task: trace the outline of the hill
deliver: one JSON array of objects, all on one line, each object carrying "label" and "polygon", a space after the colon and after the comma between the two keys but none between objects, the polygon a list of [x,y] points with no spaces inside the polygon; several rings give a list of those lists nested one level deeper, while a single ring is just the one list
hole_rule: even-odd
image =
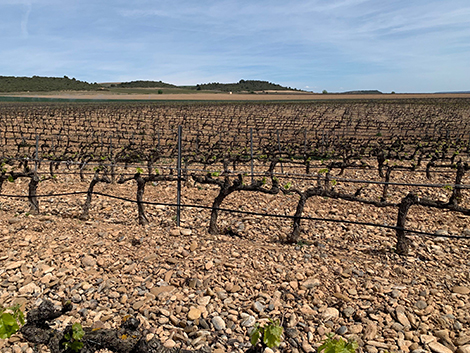
[{"label": "hill", "polygon": [[241,80],[237,83],[218,83],[218,82],[203,84],[199,84],[196,86],[197,90],[212,90],[226,92],[246,92],[265,91],[274,90],[278,91],[297,90],[292,88],[283,86],[266,81],[254,80]]},{"label": "hill", "polygon": [[71,79],[66,76],[62,78],[54,77],[41,77],[37,76],[29,77],[0,76],[0,92],[25,92],[30,91],[34,92],[55,91],[81,91],[86,90],[90,91],[94,90],[98,90],[102,87],[96,83],[92,84],[86,82],[77,80],[74,78]]},{"label": "hill", "polygon": [[381,91],[377,90],[356,90],[354,91],[348,91],[341,93],[344,94],[384,94]]},{"label": "hill", "polygon": [[178,88],[178,86],[160,81],[149,81],[140,80],[136,81],[124,82],[116,84],[111,84],[110,87],[127,88]]}]

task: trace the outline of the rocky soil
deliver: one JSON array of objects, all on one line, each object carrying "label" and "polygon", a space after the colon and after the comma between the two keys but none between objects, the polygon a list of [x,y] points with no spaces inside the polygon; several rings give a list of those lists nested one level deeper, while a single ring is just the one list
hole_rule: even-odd
[{"label": "rocky soil", "polygon": [[[124,316],[132,314],[140,320],[149,338],[156,336],[168,347],[203,348],[213,352],[244,352],[250,347],[248,333],[255,323],[265,323],[269,318],[280,319],[284,327],[284,340],[279,350],[289,352],[313,352],[329,332],[357,341],[364,352],[470,352],[470,241],[435,237],[411,236],[412,250],[409,256],[401,257],[393,252],[395,242],[393,230],[317,222],[304,222],[304,241],[296,245],[284,245],[279,241],[290,229],[291,221],[253,216],[222,215],[219,224],[235,228],[235,235],[208,235],[207,230],[209,215],[208,210],[184,209],[181,228],[175,226],[174,209],[163,206],[147,206],[151,224],[146,227],[137,225],[135,204],[94,196],[88,222],[77,219],[85,196],[40,198],[41,215],[29,215],[26,200],[0,198],[0,304],[7,306],[18,302],[26,312],[46,298],[59,305],[63,299],[71,299],[75,310],[55,321],[58,328],[77,321],[86,326],[111,328],[119,326]],[[306,215],[394,224],[397,209],[380,209],[338,201],[319,199],[309,201]],[[469,218],[465,216],[416,208],[410,215],[410,226],[442,234],[470,234]],[[229,197],[223,207],[290,214],[295,210],[296,195],[237,195]],[[183,191],[183,202],[210,205],[215,189],[186,185]],[[87,185],[68,176],[58,181],[49,181],[40,186],[39,193],[87,189]],[[48,350],[25,342],[19,334],[0,342],[1,352],[44,352]],[[157,185],[146,189],[145,199],[174,202],[175,190],[173,185]],[[134,198],[135,186],[129,185],[97,185],[96,190]],[[3,192],[25,193],[28,181],[18,181],[13,185],[5,185]]]}]

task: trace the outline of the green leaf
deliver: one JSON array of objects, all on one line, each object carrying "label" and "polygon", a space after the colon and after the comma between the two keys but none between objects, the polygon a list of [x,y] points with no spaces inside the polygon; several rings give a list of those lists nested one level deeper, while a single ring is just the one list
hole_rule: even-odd
[{"label": "green leaf", "polygon": [[265,328],[263,337],[263,341],[266,346],[270,348],[277,347],[280,345],[281,341],[281,337],[283,332],[283,328],[280,326],[278,320],[277,322],[273,322],[266,327]]},{"label": "green leaf", "polygon": [[83,348],[84,344],[81,342],[79,341],[76,341],[72,342],[69,346],[74,352],[78,352],[79,351]]},{"label": "green leaf", "polygon": [[2,323],[3,328],[7,338],[8,338],[13,334],[17,332],[19,328],[19,326],[16,320],[11,314],[7,313],[3,313],[0,318],[0,320]]},{"label": "green leaf", "polygon": [[11,175],[9,176],[8,177],[8,181],[10,182],[14,182],[14,179],[12,175]]},{"label": "green leaf", "polygon": [[85,334],[85,333],[80,323],[77,322],[72,325],[73,339],[76,340],[81,340]]},{"label": "green leaf", "polygon": [[4,339],[8,338],[5,327],[3,323],[3,320],[0,320],[0,339]]},{"label": "green leaf", "polygon": [[347,343],[342,339],[332,339],[333,334],[329,334],[327,339],[323,341],[325,342],[318,348],[318,352],[329,353],[354,353],[358,347],[358,343],[354,341],[350,341]]},{"label": "green leaf", "polygon": [[256,324],[250,335],[250,341],[253,346],[256,346],[258,342],[260,337],[260,333],[259,326],[260,325]]}]

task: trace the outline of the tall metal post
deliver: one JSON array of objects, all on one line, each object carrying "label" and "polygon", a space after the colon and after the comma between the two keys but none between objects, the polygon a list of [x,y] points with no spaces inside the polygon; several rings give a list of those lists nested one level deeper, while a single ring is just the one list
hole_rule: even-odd
[{"label": "tall metal post", "polygon": [[[277,140],[278,144],[279,158],[283,157],[282,156],[281,149],[280,138],[280,134],[278,129],[277,131]],[[280,163],[281,169],[281,173],[283,173],[283,166],[281,161]]]},{"label": "tall metal post", "polygon": [[181,165],[182,153],[181,149],[182,149],[181,143],[182,139],[182,127],[180,124],[178,127],[178,149],[177,170],[177,212],[176,219],[177,227],[180,227],[180,217],[181,209],[180,205],[181,201]]},{"label": "tall metal post", "polygon": [[251,184],[254,184],[254,169],[253,152],[253,130],[254,129],[250,128],[250,146],[251,164]]}]

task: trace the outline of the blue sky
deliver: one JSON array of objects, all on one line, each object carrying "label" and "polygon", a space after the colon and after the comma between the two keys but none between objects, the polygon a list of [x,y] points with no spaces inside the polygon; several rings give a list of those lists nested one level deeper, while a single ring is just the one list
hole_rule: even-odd
[{"label": "blue sky", "polygon": [[180,85],[210,82],[236,82],[242,79],[261,79],[288,86],[315,91],[343,91],[361,89],[378,89],[384,92],[425,92],[470,90],[470,2],[466,0],[388,0],[305,0],[301,1],[255,0],[227,1],[133,0],[0,0],[0,76],[67,76],[90,82],[109,82],[139,80],[160,80]]}]

